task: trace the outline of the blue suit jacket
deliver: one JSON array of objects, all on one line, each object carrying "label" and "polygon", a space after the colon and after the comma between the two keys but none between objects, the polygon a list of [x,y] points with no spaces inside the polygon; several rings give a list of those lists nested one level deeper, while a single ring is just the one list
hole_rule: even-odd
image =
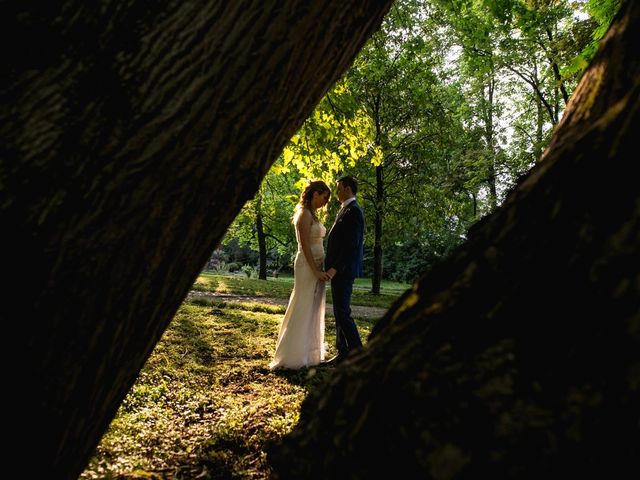
[{"label": "blue suit jacket", "polygon": [[356,201],[352,201],[346,207],[342,213],[338,215],[335,222],[328,235],[325,259],[325,271],[334,268],[337,270],[337,275],[353,278],[361,276],[363,272],[363,249],[364,227],[364,216],[362,210]]}]

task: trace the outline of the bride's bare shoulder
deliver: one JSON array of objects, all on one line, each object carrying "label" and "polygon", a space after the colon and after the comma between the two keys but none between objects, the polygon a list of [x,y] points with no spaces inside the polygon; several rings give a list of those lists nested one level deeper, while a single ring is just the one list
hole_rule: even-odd
[{"label": "bride's bare shoulder", "polygon": [[303,208],[296,212],[294,219],[294,223],[297,225],[307,224],[310,225],[313,223],[313,216],[309,210]]}]

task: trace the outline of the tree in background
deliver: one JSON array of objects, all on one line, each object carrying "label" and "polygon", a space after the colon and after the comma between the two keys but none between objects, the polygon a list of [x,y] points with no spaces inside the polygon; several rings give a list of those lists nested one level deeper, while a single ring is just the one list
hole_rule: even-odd
[{"label": "tree in background", "polygon": [[[247,202],[228,230],[223,241],[223,248],[230,249],[235,244],[246,245],[258,251],[258,278],[266,280],[269,267],[277,274],[281,267],[290,263],[290,258],[296,249],[295,234],[291,224],[292,212],[298,199],[293,189],[298,177],[293,173],[280,170],[275,166],[262,182],[254,198]],[[281,156],[275,165],[283,161]]]},{"label": "tree in background", "polygon": [[[451,37],[456,47],[454,54],[455,62],[459,67],[459,82],[469,108],[466,112],[468,127],[477,140],[475,151],[467,159],[466,163],[478,195],[489,201],[482,214],[493,211],[513,185],[516,179],[530,168],[539,159],[586,64],[587,52],[594,36],[595,23],[584,14],[586,2],[573,2],[562,0],[508,0],[497,2],[486,0],[463,0],[439,1],[434,2],[444,19],[443,28]],[[603,14],[610,22],[611,13]]]}]

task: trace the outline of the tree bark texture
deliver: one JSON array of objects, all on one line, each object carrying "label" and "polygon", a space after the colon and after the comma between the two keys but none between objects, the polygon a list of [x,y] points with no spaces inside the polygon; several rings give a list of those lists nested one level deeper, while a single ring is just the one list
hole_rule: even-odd
[{"label": "tree bark texture", "polygon": [[16,327],[9,339],[19,353],[13,373],[29,382],[14,398],[25,442],[37,439],[33,478],[76,478],[140,370],[216,244],[247,199],[251,198],[277,155],[331,85],[346,70],[365,41],[378,27],[392,0],[294,1],[258,0],[183,2],[110,1],[86,2],[71,0],[62,2],[3,2],[1,13],[4,68],[1,82],[0,219],[3,232],[4,278],[12,284],[5,292],[8,303],[19,308],[18,317],[3,310],[3,324]]},{"label": "tree bark texture", "polygon": [[634,41],[640,28],[640,2],[627,1],[615,19],[598,53],[575,93],[544,157],[518,184],[498,210],[474,226],[467,241],[446,260],[423,275],[374,328],[366,347],[337,368],[329,383],[304,401],[299,426],[269,453],[278,478],[437,478],[637,478],[640,472],[640,292],[640,185],[635,174],[639,128],[640,61]]}]

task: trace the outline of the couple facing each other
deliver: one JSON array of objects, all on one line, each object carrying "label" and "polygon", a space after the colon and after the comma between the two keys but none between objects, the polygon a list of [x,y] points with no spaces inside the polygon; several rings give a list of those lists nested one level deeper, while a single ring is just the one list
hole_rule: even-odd
[{"label": "couple facing each other", "polygon": [[281,368],[296,369],[321,364],[325,359],[324,327],[325,307],[325,282],[330,280],[334,314],[336,323],[336,345],[337,349],[336,364],[344,360],[349,352],[362,346],[360,335],[351,314],[350,301],[355,278],[362,275],[364,223],[363,213],[355,198],[358,189],[356,179],[347,175],[337,181],[336,195],[342,206],[328,234],[326,256],[323,243],[326,230],[317,218],[316,211],[328,203],[331,193],[329,187],[322,181],[311,182],[302,193],[293,218],[298,248],[294,263],[294,287],[279,331],[274,358],[268,366],[272,369]]}]

